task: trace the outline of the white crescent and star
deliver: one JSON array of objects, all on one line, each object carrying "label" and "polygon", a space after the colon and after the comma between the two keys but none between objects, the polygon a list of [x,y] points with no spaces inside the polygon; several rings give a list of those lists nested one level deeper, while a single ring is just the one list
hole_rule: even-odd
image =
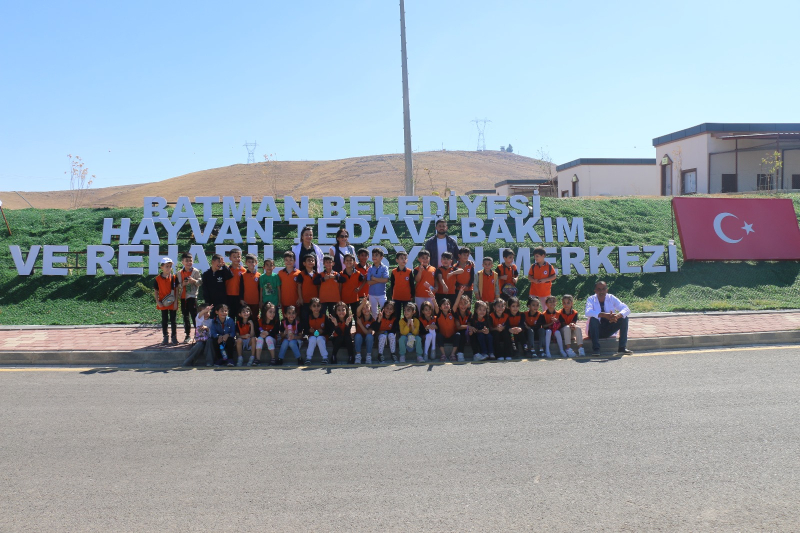
[{"label": "white crescent and star", "polygon": [[[734,244],[740,242],[743,237],[736,239],[732,239],[725,234],[721,228],[721,224],[724,219],[728,217],[732,217],[738,220],[737,216],[727,212],[723,212],[718,214],[715,218],[713,224],[715,232],[721,240],[727,243]],[[752,225],[744,221],[744,225],[741,229],[745,231],[747,235],[754,232]]]}]

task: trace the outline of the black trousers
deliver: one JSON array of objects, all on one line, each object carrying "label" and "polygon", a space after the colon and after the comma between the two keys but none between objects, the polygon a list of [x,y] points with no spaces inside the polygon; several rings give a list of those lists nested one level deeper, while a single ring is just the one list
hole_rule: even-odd
[{"label": "black trousers", "polygon": [[176,321],[177,311],[172,309],[168,310],[161,310],[162,318],[162,332],[165,338],[168,336],[168,322],[171,327],[171,333],[173,337],[177,337],[177,328]]},{"label": "black trousers", "polygon": [[338,353],[342,348],[346,348],[348,353],[348,360],[349,364],[355,364],[355,350],[352,336],[348,330],[347,329],[344,334],[338,334],[331,339],[332,343],[332,350],[330,355],[332,364],[337,364],[337,358]]},{"label": "black trousers", "polygon": [[197,312],[197,299],[192,297],[190,297],[181,299],[181,312],[183,319],[185,333],[187,336],[191,334],[191,329],[195,327],[195,324]]}]

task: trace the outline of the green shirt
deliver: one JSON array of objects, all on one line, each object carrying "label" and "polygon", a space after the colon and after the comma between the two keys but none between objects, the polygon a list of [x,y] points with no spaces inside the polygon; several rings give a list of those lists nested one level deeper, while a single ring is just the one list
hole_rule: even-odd
[{"label": "green shirt", "polygon": [[279,307],[280,291],[281,280],[277,273],[273,272],[273,274],[269,275],[262,273],[259,279],[259,285],[262,296],[262,304],[269,302],[273,303],[277,307]]}]

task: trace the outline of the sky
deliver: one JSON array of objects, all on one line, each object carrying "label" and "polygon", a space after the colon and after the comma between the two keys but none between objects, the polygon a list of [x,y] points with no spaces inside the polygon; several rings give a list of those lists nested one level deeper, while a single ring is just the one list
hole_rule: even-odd
[{"label": "sky", "polygon": [[[255,160],[324,160],[403,152],[403,131],[399,18],[399,2],[375,0],[225,3],[200,1],[74,2],[4,2],[0,19],[0,190],[42,191],[68,188],[69,154],[82,156],[97,187],[149,182],[247,161],[245,142],[257,142]],[[543,150],[557,165],[581,157],[655,157],[652,138],[706,122],[800,122],[796,36],[800,5],[796,0],[748,2],[703,0],[660,2],[406,0],[412,141],[414,151],[477,149],[476,118],[491,120],[484,130],[487,150],[511,144],[515,152],[535,158]]]}]

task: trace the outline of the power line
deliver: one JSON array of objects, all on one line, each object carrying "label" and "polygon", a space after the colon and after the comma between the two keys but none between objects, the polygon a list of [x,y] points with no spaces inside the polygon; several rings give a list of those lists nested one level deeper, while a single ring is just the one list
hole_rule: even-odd
[{"label": "power line", "polygon": [[254,153],[257,146],[257,144],[255,141],[252,143],[248,143],[247,140],[243,146],[247,149],[248,153],[248,157],[247,162],[248,164],[253,163],[254,163]]},{"label": "power line", "polygon": [[486,150],[485,143],[485,139],[484,132],[486,123],[491,123],[492,121],[485,118],[483,119],[475,119],[470,122],[475,123],[478,130],[478,137],[477,150],[482,151]]}]

